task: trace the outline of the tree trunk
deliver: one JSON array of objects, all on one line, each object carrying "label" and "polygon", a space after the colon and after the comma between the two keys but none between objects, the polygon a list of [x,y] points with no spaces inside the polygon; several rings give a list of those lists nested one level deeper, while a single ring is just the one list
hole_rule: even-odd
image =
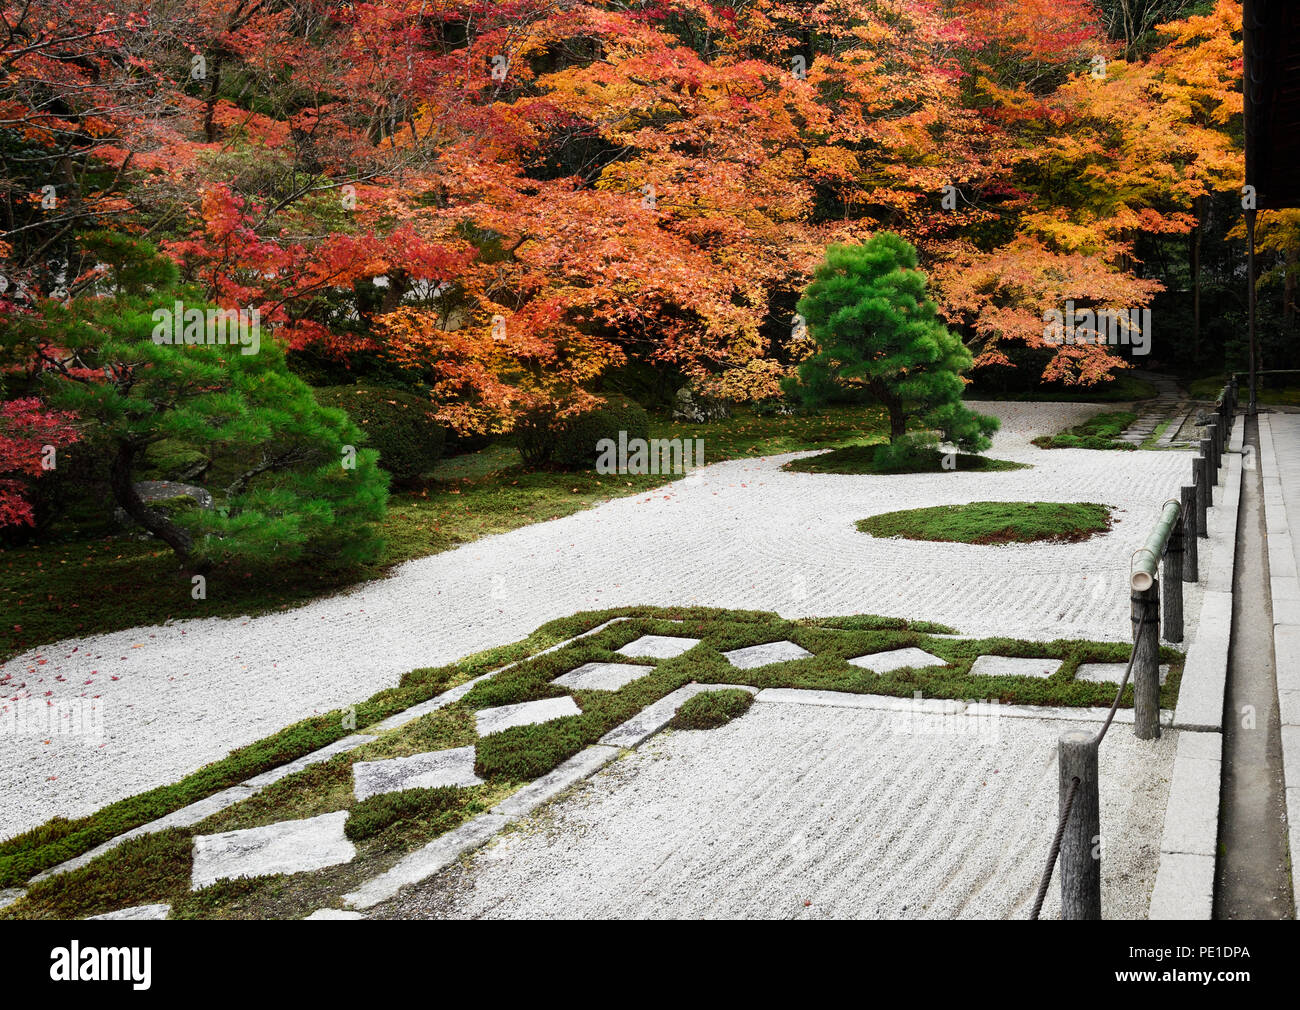
[{"label": "tree trunk", "polygon": [[884,400],[889,414],[890,428],[890,440],[891,444],[900,440],[906,433],[906,417],[901,399],[896,397],[891,397]]},{"label": "tree trunk", "polygon": [[172,548],[183,561],[188,559],[193,547],[193,541],[188,532],[172,523],[166,516],[149,508],[136,492],[133,480],[134,462],[138,449],[126,444],[121,444],[111,467],[110,478],[112,490],[116,501],[132,520]]},{"label": "tree trunk", "polygon": [[1193,232],[1191,251],[1191,267],[1193,291],[1193,362],[1199,362],[1199,351],[1201,327],[1201,259],[1202,237],[1204,227],[1206,199],[1203,195],[1194,201],[1194,208],[1196,223]]}]

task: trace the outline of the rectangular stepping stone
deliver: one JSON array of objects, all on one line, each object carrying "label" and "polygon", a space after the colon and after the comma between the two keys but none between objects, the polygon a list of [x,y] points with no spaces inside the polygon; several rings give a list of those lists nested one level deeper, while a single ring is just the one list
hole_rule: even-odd
[{"label": "rectangular stepping stone", "polygon": [[463,787],[481,784],[483,780],[474,773],[475,747],[470,746],[383,760],[353,763],[354,797],[359,801],[378,794],[411,789],[456,786]]},{"label": "rectangular stepping stone", "polygon": [[165,920],[170,910],[171,905],[166,903],[135,906],[87,917],[90,920],[128,921],[133,920]]},{"label": "rectangular stepping stone", "polygon": [[321,920],[361,920],[365,918],[362,912],[336,909],[319,909],[305,917],[304,921]]},{"label": "rectangular stepping stone", "polygon": [[946,666],[948,661],[915,647],[909,647],[900,649],[885,651],[849,659],[850,664],[882,674],[907,667],[920,668],[931,666]]},{"label": "rectangular stepping stone", "polygon": [[355,858],[356,849],[343,833],[348,811],[339,811],[310,818],[280,822],[266,826],[194,837],[191,889],[198,890],[221,880],[303,872],[341,864]]},{"label": "rectangular stepping stone", "polygon": [[[1100,683],[1105,682],[1113,683],[1117,686],[1123,677],[1128,663],[1081,663],[1075,675],[1075,680]],[[1159,669],[1159,681],[1162,686],[1166,681],[1170,668],[1169,664],[1160,664]],[[1132,683],[1132,675],[1129,682]]]},{"label": "rectangular stepping stone", "polygon": [[791,661],[811,657],[813,654],[794,643],[786,640],[723,652],[723,655],[732,666],[742,669],[751,669],[776,663]]},{"label": "rectangular stepping stone", "polygon": [[481,710],[476,713],[476,726],[479,736],[486,736],[512,727],[537,724],[568,716],[580,715],[582,711],[571,697],[539,700]]},{"label": "rectangular stepping stone", "polygon": [[0,909],[3,909],[15,903],[26,894],[25,888],[9,888],[0,890]]},{"label": "rectangular stepping stone", "polygon": [[996,677],[1001,676],[1017,676],[1044,679],[1053,675],[1060,667],[1063,661],[1059,659],[1043,659],[982,655],[975,660],[970,671],[971,675]]},{"label": "rectangular stepping stone", "polygon": [[619,654],[630,657],[667,659],[676,657],[689,650],[699,643],[699,639],[669,636],[645,635],[617,650]]},{"label": "rectangular stepping stone", "polygon": [[630,664],[592,662],[583,665],[555,679],[552,683],[569,689],[586,690],[616,691],[631,682],[654,672],[654,667]]}]

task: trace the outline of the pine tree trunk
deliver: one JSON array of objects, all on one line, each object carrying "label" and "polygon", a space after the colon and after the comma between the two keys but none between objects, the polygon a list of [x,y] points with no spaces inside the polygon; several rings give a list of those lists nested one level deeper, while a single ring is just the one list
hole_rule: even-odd
[{"label": "pine tree trunk", "polygon": [[901,399],[896,397],[886,400],[886,406],[888,410],[890,423],[890,440],[891,444],[900,440],[906,433],[906,418]]},{"label": "pine tree trunk", "polygon": [[110,478],[112,490],[116,501],[129,517],[151,534],[160,539],[173,549],[182,560],[187,560],[193,548],[193,541],[188,532],[172,523],[165,515],[149,508],[136,491],[133,480],[134,462],[138,449],[128,444],[121,444],[111,467]]}]

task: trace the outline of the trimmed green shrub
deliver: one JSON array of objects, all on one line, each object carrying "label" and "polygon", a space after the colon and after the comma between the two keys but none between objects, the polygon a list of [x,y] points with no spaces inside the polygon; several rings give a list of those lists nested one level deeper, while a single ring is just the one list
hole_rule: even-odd
[{"label": "trimmed green shrub", "polygon": [[753,701],[753,697],[749,692],[737,689],[720,690],[703,692],[692,697],[682,704],[669,724],[672,728],[685,729],[710,729],[718,727],[747,712]]},{"label": "trimmed green shrub", "polygon": [[606,437],[617,443],[621,432],[626,432],[626,439],[649,439],[649,415],[638,403],[620,394],[604,394],[605,402],[588,411],[568,417],[557,417],[557,408],[550,404],[534,407],[523,413],[515,422],[513,436],[524,463],[529,466],[541,466],[549,462],[560,466],[581,469],[594,468],[599,452],[596,445]]},{"label": "trimmed green shrub", "polygon": [[410,483],[433,468],[442,456],[447,433],[434,417],[434,410],[429,402],[406,392],[388,388],[356,385],[329,387],[315,390],[316,399],[321,405],[343,409],[368,436],[367,445],[379,452],[379,466],[390,473],[395,483]]},{"label": "trimmed green shrub", "polygon": [[597,442],[607,438],[617,443],[621,432],[626,432],[626,439],[649,439],[649,416],[641,406],[628,398],[615,394],[608,394],[604,404],[584,413],[558,421],[556,432],[556,441],[551,460],[560,465],[578,468],[593,468],[598,455]]}]

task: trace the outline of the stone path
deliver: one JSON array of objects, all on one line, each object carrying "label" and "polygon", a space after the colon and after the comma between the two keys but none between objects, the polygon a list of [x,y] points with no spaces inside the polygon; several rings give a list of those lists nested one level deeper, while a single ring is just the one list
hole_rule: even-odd
[{"label": "stone path", "polygon": [[885,651],[848,659],[849,664],[868,669],[878,674],[883,674],[909,667],[920,669],[930,666],[946,666],[946,660],[915,647],[901,649]]},{"label": "stone path", "polygon": [[[390,578],[293,610],[251,619],[204,619],[69,641],[35,651],[3,665],[10,699],[98,695],[104,714],[101,738],[0,733],[0,838],[39,824],[54,815],[82,816],[112,801],[177,779],[210,761],[315,713],[352,704],[396,683],[407,670],[451,662],[477,650],[519,639],[545,621],[586,609],[639,604],[696,605],[774,610],[788,617],[869,613],[945,622],[966,634],[1123,640],[1128,634],[1128,596],[1123,587],[1131,553],[1144,539],[1161,505],[1187,477],[1188,461],[1183,454],[1037,450],[1028,439],[1080,422],[1104,407],[1080,404],[986,403],[975,406],[1003,419],[991,455],[1032,463],[1034,470],[879,477],[785,473],[780,466],[795,454],[716,464],[657,490],[402,565]],[[1120,522],[1104,536],[1080,544],[962,545],[876,539],[856,531],[855,521],[880,512],[945,502],[1010,499],[1099,502],[1116,506]],[[1195,591],[1186,610],[1200,612]]]}]

